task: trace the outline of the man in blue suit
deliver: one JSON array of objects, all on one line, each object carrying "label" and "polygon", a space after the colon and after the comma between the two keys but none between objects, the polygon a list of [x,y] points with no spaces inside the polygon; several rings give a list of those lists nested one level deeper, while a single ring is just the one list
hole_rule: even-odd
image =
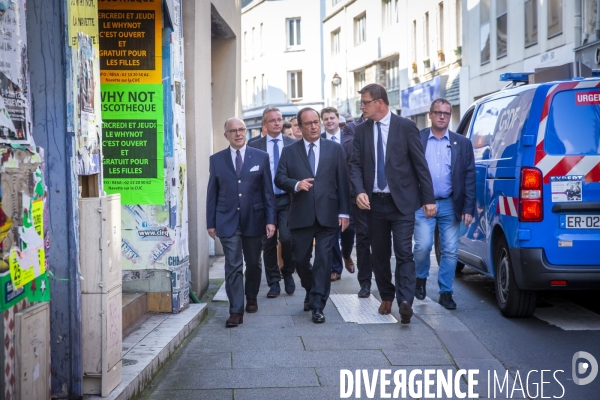
[{"label": "man in blue suit", "polygon": [[[268,153],[246,146],[246,128],[244,122],[237,118],[230,118],[225,124],[225,136],[231,146],[211,156],[209,169],[210,173],[207,191],[206,215],[208,234],[214,239],[218,236],[222,244],[225,257],[225,266],[226,290],[230,305],[230,317],[226,322],[226,327],[235,327],[243,323],[244,305],[244,292],[246,296],[246,312],[252,313],[258,310],[257,299],[261,278],[260,254],[262,245],[262,237],[265,233],[268,239],[275,233],[276,213]],[[243,274],[243,262],[244,258],[246,262],[246,280],[244,289]]]},{"label": "man in blue suit", "polygon": [[471,223],[475,210],[475,169],[473,148],[470,140],[447,129],[451,118],[451,105],[448,100],[440,98],[433,101],[430,108],[431,127],[421,131],[420,135],[432,180],[437,210],[437,214],[432,218],[426,219],[422,210],[416,210],[414,235],[415,245],[413,249],[416,272],[416,281],[415,298],[422,300],[426,298],[426,280],[429,275],[431,250],[436,222],[440,233],[440,242],[442,251],[438,275],[439,303],[447,309],[456,309],[456,304],[452,297],[454,280],[458,251],[459,230],[461,221],[467,226]]},{"label": "man in blue suit", "polygon": [[[354,226],[351,215],[349,227],[343,231],[338,230],[338,235],[334,237],[332,245],[332,266],[331,281],[339,280],[343,271],[342,266],[342,260],[349,273],[354,273],[355,269],[355,265],[351,257],[352,250],[354,243]],[[333,107],[327,107],[321,110],[321,116],[325,131],[321,135],[322,139],[327,139],[342,145],[344,140],[342,129],[339,126],[340,117],[337,109]],[[342,153],[345,160],[347,159],[346,150],[342,146]],[[340,238],[341,240],[341,249],[340,246]]]}]

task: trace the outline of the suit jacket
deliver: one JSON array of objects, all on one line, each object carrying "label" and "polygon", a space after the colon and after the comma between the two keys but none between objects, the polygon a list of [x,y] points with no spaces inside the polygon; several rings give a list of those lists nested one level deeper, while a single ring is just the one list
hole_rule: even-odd
[{"label": "suit jacket", "polygon": [[240,179],[236,175],[229,147],[211,156],[209,162],[209,169],[210,173],[207,191],[206,213],[207,219],[207,228],[216,228],[218,237],[229,237],[233,235],[239,225],[244,236],[261,236],[265,234],[266,224],[276,224],[276,214],[268,154],[262,151],[247,146]]},{"label": "suit jacket", "polygon": [[[276,186],[292,195],[288,219],[288,225],[290,229],[295,229],[313,226],[316,218],[320,225],[328,227],[339,227],[338,215],[343,214],[350,214],[348,178],[346,166],[343,158],[341,145],[321,138],[320,143],[320,152],[316,177],[313,173],[309,163],[304,140],[300,140],[289,146],[284,147],[275,179]],[[295,187],[298,182],[307,178],[314,178],[313,185],[309,191],[301,191],[295,192]]]},{"label": "suit jacket", "polygon": [[[267,148],[267,135],[257,140],[251,141],[248,142],[248,146],[253,147],[268,153]],[[283,147],[288,146],[298,141],[294,139],[285,135],[282,135],[283,141]],[[287,199],[287,203],[288,205],[291,201],[286,195],[285,198],[278,198],[277,202],[280,207],[286,204],[286,201],[282,201]],[[273,178],[274,180],[274,175]]]},{"label": "suit jacket", "polygon": [[[356,126],[365,121],[362,114],[359,120],[350,122],[344,127],[343,131],[343,135],[342,146],[345,151],[345,157],[348,170],[351,156],[353,152],[353,141],[355,134],[355,130]],[[350,183],[350,193],[351,201],[354,205],[355,201],[355,194],[353,186]]]},{"label": "suit jacket", "polygon": [[[452,194],[455,216],[459,222],[463,214],[468,214],[474,216],[475,210],[476,196],[474,153],[471,141],[459,134],[449,131],[449,137],[451,148],[451,180],[453,192]],[[425,128],[420,133],[422,146],[425,152],[430,134],[430,128]]]},{"label": "suit jacket", "polygon": [[[392,113],[385,155],[385,171],[389,189],[396,206],[402,215],[412,214],[424,204],[434,204],[435,200],[431,178],[420,139],[418,130],[414,122]],[[373,131],[374,121],[368,120],[356,127],[353,143],[353,152],[350,162],[350,180],[356,195],[364,193],[371,199],[374,186],[376,168],[375,161],[375,144]]]},{"label": "suit jacket", "polygon": [[249,146],[251,142],[252,143],[259,140],[263,138],[262,134],[251,138],[247,141],[247,143]]}]

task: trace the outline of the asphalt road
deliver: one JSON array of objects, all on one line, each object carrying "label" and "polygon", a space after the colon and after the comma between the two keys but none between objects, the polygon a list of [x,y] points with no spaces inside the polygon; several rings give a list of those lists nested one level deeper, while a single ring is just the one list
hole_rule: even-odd
[{"label": "asphalt road", "polygon": [[[572,376],[572,358],[577,351],[586,351],[600,361],[600,291],[574,292],[542,292],[538,297],[538,310],[545,320],[536,317],[517,319],[509,319],[502,316],[496,305],[494,281],[466,267],[462,273],[457,274],[454,284],[454,298],[459,307],[453,312],[478,338],[496,358],[500,361],[516,380],[517,370],[522,382],[526,398],[560,398],[574,400],[600,399],[600,374],[589,384],[583,386],[574,384]],[[437,264],[432,256],[432,266],[427,284],[427,295],[435,301],[439,299],[437,280]],[[524,398],[517,382],[512,396],[501,395],[500,390],[496,387],[496,398]],[[592,329],[581,330],[581,324],[590,324]],[[586,372],[578,377],[583,379],[590,374],[591,366]],[[547,382],[542,385],[541,370],[545,370],[542,381]]]}]

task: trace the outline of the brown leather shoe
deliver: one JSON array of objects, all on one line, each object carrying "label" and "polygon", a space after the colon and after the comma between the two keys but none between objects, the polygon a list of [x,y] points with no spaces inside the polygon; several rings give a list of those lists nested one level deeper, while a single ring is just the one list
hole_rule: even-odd
[{"label": "brown leather shoe", "polygon": [[355,265],[352,259],[353,258],[345,258],[343,259],[344,261],[345,267],[348,272],[352,274],[355,272]]},{"label": "brown leather shoe", "polygon": [[226,322],[226,326],[227,328],[232,327],[236,327],[241,324],[243,323],[243,314],[235,313],[231,313],[229,318]]},{"label": "brown leather shoe", "polygon": [[387,315],[391,313],[392,303],[392,301],[382,301],[380,306],[378,312],[383,315]]},{"label": "brown leather shoe", "polygon": [[336,281],[341,279],[341,275],[334,272],[332,273],[331,274],[331,282]]},{"label": "brown leather shoe", "polygon": [[258,310],[257,299],[247,297],[246,300],[246,309],[245,307],[246,312],[251,313],[256,313]]},{"label": "brown leather shoe", "polygon": [[401,318],[401,323],[404,324],[409,324],[412,316],[413,314],[413,310],[411,306],[407,301],[404,301],[400,303],[399,307],[399,311]]}]

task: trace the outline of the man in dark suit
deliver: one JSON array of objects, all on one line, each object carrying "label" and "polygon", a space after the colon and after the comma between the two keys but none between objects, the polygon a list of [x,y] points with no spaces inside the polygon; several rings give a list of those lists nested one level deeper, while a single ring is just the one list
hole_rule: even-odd
[{"label": "man in dark suit", "polygon": [[[340,279],[343,269],[342,262],[349,273],[354,273],[355,269],[354,263],[351,257],[352,249],[354,242],[354,227],[352,223],[352,217],[350,217],[350,223],[347,229],[343,233],[339,229],[338,234],[334,239],[332,245],[332,266],[331,281],[336,281]],[[339,113],[335,107],[327,107],[321,110],[321,117],[325,130],[321,135],[322,138],[333,141],[341,145],[343,140],[343,135],[342,131],[339,127]],[[344,159],[346,159],[346,152],[342,146]],[[342,243],[340,249],[340,238]]]},{"label": "man in dark suit", "polygon": [[455,272],[457,260],[460,222],[464,221],[466,226],[470,225],[475,211],[475,176],[474,153],[470,140],[449,130],[452,107],[448,100],[441,98],[431,104],[429,116],[432,127],[421,131],[420,135],[432,180],[437,210],[435,217],[430,219],[425,218],[421,209],[415,212],[414,257],[416,269],[416,283],[415,296],[422,301],[426,296],[426,280],[429,275],[431,251],[436,221],[439,229],[441,249],[442,251],[438,274],[439,303],[447,309],[456,309],[456,304],[452,297]]},{"label": "man in dark suit", "polygon": [[[324,309],[329,295],[331,282],[330,278],[331,270],[330,262],[331,244],[339,226],[345,230],[349,223],[348,178],[341,146],[320,137],[320,120],[318,112],[311,108],[305,108],[299,111],[297,118],[303,134],[303,139],[283,149],[275,180],[276,186],[293,195],[289,211],[288,222],[292,235],[293,255],[302,286],[306,291],[304,306],[305,311],[312,309],[312,320],[316,323],[325,322]],[[310,259],[312,255],[313,239],[315,243],[315,255],[312,268],[310,266]]]},{"label": "man in dark suit", "polygon": [[[292,241],[287,221],[290,202],[290,194],[278,188],[271,182],[275,195],[275,203],[277,211],[277,227],[280,235],[275,234],[270,238],[266,238],[263,245],[263,256],[265,267],[265,276],[270,289],[267,294],[267,298],[274,298],[280,295],[280,278],[283,274],[285,290],[287,294],[293,294],[295,290],[295,283],[292,275],[295,269],[292,257]],[[258,140],[248,143],[248,146],[267,152],[269,156],[271,174],[274,179],[283,148],[296,142],[296,140],[282,134],[283,120],[280,110],[274,107],[268,107],[263,112],[262,125],[267,134]],[[277,244],[278,238],[282,245],[283,266],[280,273],[277,254]]]},{"label": "man in dark suit", "polygon": [[[416,125],[411,121],[391,113],[387,94],[384,88],[377,84],[369,84],[360,90],[361,98],[360,107],[365,118],[370,120],[357,126],[353,143],[353,152],[350,164],[350,180],[356,194],[356,202],[359,208],[370,210],[368,218],[369,234],[371,239],[373,268],[382,303],[378,311],[382,314],[390,314],[394,295],[397,300],[402,323],[409,323],[413,313],[412,306],[415,288],[415,267],[412,251],[412,240],[415,217],[414,212],[423,205],[426,218],[435,215],[436,208],[431,179]],[[391,234],[393,239],[396,262],[394,287],[390,265],[391,251]]]},{"label": "man in dark suit", "polygon": [[[371,246],[368,233],[368,211],[359,208],[356,204],[356,197],[351,184],[350,189],[350,198],[352,210],[351,219],[355,228],[357,264],[358,272],[357,276],[360,287],[357,297],[364,298],[368,298],[370,294],[372,274]],[[343,131],[343,138],[342,145],[346,153],[346,161],[348,165],[353,151],[353,143],[356,126],[366,121],[362,115],[359,119],[351,122],[346,125]]]},{"label": "man in dark suit", "polygon": [[[226,292],[230,303],[230,317],[226,322],[226,327],[234,327],[243,323],[244,305],[244,292],[246,296],[246,311],[252,313],[258,310],[257,299],[261,278],[260,255],[262,237],[265,233],[268,238],[272,237],[275,231],[276,216],[268,153],[246,146],[246,128],[244,122],[237,118],[231,118],[225,124],[225,136],[230,144],[228,148],[210,156],[209,167],[210,174],[207,191],[206,216],[208,233],[214,239],[218,236],[222,244],[225,257]],[[243,279],[243,262],[244,258],[246,262],[246,276],[245,289]]]}]

